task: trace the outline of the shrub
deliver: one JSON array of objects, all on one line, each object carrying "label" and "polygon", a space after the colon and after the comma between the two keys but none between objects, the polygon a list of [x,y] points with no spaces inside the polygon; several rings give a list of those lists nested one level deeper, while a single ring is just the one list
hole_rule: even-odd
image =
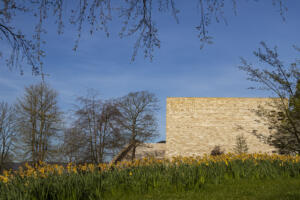
[{"label": "shrub", "polygon": [[246,139],[243,134],[239,134],[241,135],[237,135],[236,138],[236,144],[234,150],[236,154],[241,154],[246,153],[248,152],[248,148],[247,144]]},{"label": "shrub", "polygon": [[216,156],[224,154],[224,151],[222,151],[219,145],[216,145],[211,152],[212,157],[213,156]]}]

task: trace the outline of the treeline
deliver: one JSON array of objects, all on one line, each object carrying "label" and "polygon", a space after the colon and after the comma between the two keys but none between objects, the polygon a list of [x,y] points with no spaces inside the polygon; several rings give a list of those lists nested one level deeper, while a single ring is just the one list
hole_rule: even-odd
[{"label": "treeline", "polygon": [[158,100],[154,94],[147,91],[132,92],[124,96],[115,99],[105,100],[100,99],[94,90],[89,90],[86,96],[82,96],[76,99],[76,104],[75,108],[71,113],[73,119],[64,119],[65,115],[58,106],[58,93],[46,83],[41,82],[35,85],[31,85],[25,88],[24,95],[18,98],[15,104],[11,105],[6,102],[0,102],[0,171],[7,167],[12,162],[27,162],[38,163],[39,161],[54,162],[67,162],[80,163],[84,162],[95,163],[103,163],[120,151],[127,144],[133,144],[133,150],[130,158],[135,159],[135,149],[142,143],[150,140],[157,136],[157,122],[155,114],[158,109]]}]

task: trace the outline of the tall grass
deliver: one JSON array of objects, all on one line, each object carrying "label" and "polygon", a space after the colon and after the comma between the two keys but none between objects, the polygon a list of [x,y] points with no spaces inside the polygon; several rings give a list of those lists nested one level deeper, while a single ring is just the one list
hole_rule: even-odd
[{"label": "tall grass", "polygon": [[45,162],[35,166],[26,165],[24,169],[22,168],[16,171],[5,171],[0,178],[0,198],[3,199],[76,199],[100,199],[127,193],[144,194],[157,191],[162,192],[171,192],[198,191],[202,189],[205,184],[221,184],[229,181],[243,179],[257,180],[278,178],[283,177],[299,177],[300,171],[300,157],[259,154],[239,155],[228,154],[214,157],[208,156],[192,158],[182,157],[178,157],[168,160],[158,160],[151,158],[129,162],[122,162],[112,166],[105,164],[94,165],[90,164],[75,166],[70,163],[66,168],[56,165],[47,165]]}]

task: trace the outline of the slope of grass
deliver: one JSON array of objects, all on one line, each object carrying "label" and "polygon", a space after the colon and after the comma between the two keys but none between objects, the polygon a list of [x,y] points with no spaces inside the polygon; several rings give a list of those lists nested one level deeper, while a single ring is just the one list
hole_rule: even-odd
[{"label": "slope of grass", "polygon": [[159,190],[153,191],[149,193],[142,195],[138,195],[130,192],[126,193],[120,193],[116,195],[112,196],[111,195],[105,196],[105,199],[113,199],[136,200],[177,200],[181,199],[190,200],[224,200],[236,199],[243,200],[284,200],[300,200],[300,178],[276,178],[278,179],[258,180],[250,180],[246,179],[242,180],[228,181],[226,183],[218,184],[206,184],[201,190],[197,191],[188,191],[184,192],[168,191],[168,192]]},{"label": "slope of grass", "polygon": [[105,164],[89,164],[75,165],[70,162],[67,166],[51,165],[41,162],[32,166],[27,163],[24,168],[20,168],[16,171],[4,171],[0,178],[0,199],[36,199],[40,200],[61,199],[75,200],[80,199],[201,199],[300,199],[300,156],[289,156],[258,154],[245,154],[241,155],[225,154],[227,155],[196,157],[176,157],[171,160],[157,160],[153,158],[148,158],[131,162],[122,162],[112,166]]}]

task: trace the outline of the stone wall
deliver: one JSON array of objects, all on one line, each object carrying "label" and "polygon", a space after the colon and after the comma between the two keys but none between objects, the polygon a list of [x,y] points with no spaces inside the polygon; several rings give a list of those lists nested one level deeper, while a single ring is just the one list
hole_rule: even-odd
[{"label": "stone wall", "polygon": [[264,120],[257,116],[255,112],[258,108],[258,105],[267,107],[275,101],[280,100],[273,98],[167,98],[166,129],[166,157],[179,156],[189,156],[209,154],[216,145],[220,145],[222,149],[226,151],[224,153],[233,152],[236,141],[236,135],[243,134],[246,139],[249,150],[248,153],[261,152],[273,153],[277,150],[270,146],[253,134],[254,133],[267,135],[271,133],[268,126]]},{"label": "stone wall", "polygon": [[[162,159],[165,157],[166,145],[165,143],[144,143],[136,148],[136,152],[135,157],[136,159],[140,159],[146,157],[154,157],[158,159]],[[125,160],[131,160],[132,150],[128,152],[128,153],[124,159]]]}]

